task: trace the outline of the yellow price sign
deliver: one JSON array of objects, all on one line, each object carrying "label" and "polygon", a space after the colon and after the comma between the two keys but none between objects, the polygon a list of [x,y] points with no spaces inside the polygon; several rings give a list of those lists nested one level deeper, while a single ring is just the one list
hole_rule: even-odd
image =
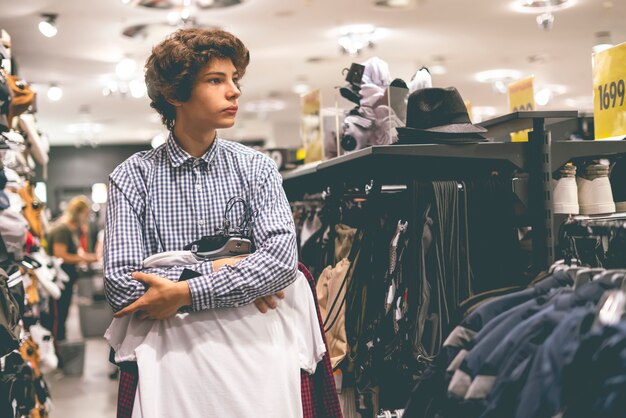
[{"label": "yellow price sign", "polygon": [[595,139],[603,139],[626,135],[626,42],[609,49],[593,54],[594,118]]},{"label": "yellow price sign", "polygon": [[[508,93],[509,112],[527,111],[531,111],[535,109],[534,90],[534,76],[530,76],[526,78],[509,84],[507,89]],[[527,142],[530,129],[512,133],[511,134],[511,142]]]},{"label": "yellow price sign", "polygon": [[508,94],[509,109],[511,112],[526,111],[531,111],[535,109],[534,90],[534,76],[530,76],[526,78],[509,84],[507,88]]}]

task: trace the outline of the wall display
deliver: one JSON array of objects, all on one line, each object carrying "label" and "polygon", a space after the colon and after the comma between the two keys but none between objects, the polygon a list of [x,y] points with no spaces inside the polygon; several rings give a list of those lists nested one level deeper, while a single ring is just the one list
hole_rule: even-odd
[{"label": "wall display", "polygon": [[344,109],[334,108],[329,108],[325,109],[322,109],[322,124],[324,143],[323,147],[324,151],[324,161],[338,156],[341,148],[340,142],[341,140],[341,129],[343,121],[348,114],[348,111]]},{"label": "wall display", "polygon": [[321,115],[321,93],[319,88],[301,96],[301,135],[304,151],[305,149],[305,163],[321,161],[323,156],[323,139]]},{"label": "wall display", "polygon": [[626,65],[626,42],[593,55],[594,118],[595,132],[595,139],[603,139],[626,136]]},{"label": "wall display", "polygon": [[[526,78],[509,84],[507,88],[507,93],[510,112],[531,111],[535,110],[534,87],[534,76],[530,76]],[[527,142],[529,129],[511,133],[511,142]]]}]

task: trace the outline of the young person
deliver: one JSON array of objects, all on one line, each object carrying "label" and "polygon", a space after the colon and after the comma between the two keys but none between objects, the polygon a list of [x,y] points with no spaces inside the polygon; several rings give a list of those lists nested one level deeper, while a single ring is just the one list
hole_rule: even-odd
[{"label": "young person", "polygon": [[[105,234],[104,266],[106,295],[118,318],[129,317],[133,332],[124,333],[124,327],[115,326],[106,334],[116,353],[116,361],[136,360],[139,368],[139,384],[133,407],[133,416],[300,416],[301,412],[299,377],[300,368],[313,371],[324,350],[310,289],[297,270],[297,253],[294,223],[277,168],[271,159],[256,151],[218,137],[216,130],[233,126],[241,93],[239,83],[249,61],[249,53],[241,41],[228,32],[217,30],[184,29],[176,32],[154,48],[146,64],[146,82],[151,103],[171,133],[167,143],[157,149],[136,154],[120,165],[111,175]],[[226,204],[233,197],[243,198],[249,205],[253,220],[252,236],[257,251],[246,257],[187,264],[147,265],[143,260],[158,253],[182,250],[184,246],[206,235],[212,235],[221,227]],[[235,207],[229,219],[234,225],[243,215],[242,205]],[[199,277],[179,281],[184,269],[196,271]],[[285,298],[278,309],[265,316],[260,313],[276,307],[275,294]]]}]

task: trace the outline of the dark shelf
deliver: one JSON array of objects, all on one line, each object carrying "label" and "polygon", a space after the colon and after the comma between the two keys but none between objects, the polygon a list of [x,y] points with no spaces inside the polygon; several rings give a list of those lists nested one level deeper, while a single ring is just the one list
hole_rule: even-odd
[{"label": "dark shelf", "polygon": [[533,128],[534,123],[537,121],[543,125],[545,121],[546,127],[552,124],[559,123],[565,120],[578,118],[578,111],[525,111],[523,112],[514,112],[481,122],[478,125],[488,129],[487,136],[496,140],[510,140],[510,133]]},{"label": "dark shelf", "polygon": [[293,170],[287,171],[283,171],[281,174],[284,181],[291,180],[289,179],[299,178],[314,174],[317,172],[320,163],[312,163],[307,165],[299,167]]},{"label": "dark shelf", "polygon": [[576,141],[572,140],[566,141],[552,141],[552,171],[557,169],[569,161],[575,158],[579,158],[610,157],[619,154],[626,154],[626,141],[622,140],[600,140],[594,141],[580,140]]},{"label": "dark shelf", "polygon": [[444,144],[414,144],[408,145],[374,146],[322,162],[317,166],[304,169],[298,169],[283,173],[283,181],[289,181],[332,169],[346,166],[352,162],[365,162],[381,157],[401,156],[405,158],[445,158],[460,159],[493,160],[508,161],[518,168],[522,168],[524,163],[524,144],[507,142],[484,142],[486,143],[452,145]]}]

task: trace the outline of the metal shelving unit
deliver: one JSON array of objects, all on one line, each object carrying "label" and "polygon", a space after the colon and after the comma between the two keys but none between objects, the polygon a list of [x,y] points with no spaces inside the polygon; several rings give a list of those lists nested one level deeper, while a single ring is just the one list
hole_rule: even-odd
[{"label": "metal shelving unit", "polygon": [[[462,179],[489,175],[490,171],[499,170],[514,172],[519,169],[529,173],[528,194],[528,210],[534,235],[533,248],[533,264],[537,270],[544,269],[554,262],[556,250],[556,231],[557,227],[552,209],[552,173],[567,162],[576,159],[626,156],[626,141],[596,141],[552,140],[550,126],[578,117],[577,111],[548,111],[544,112],[516,112],[486,121],[480,124],[488,129],[488,136],[495,139],[491,142],[453,145],[443,144],[430,144],[375,146],[361,150],[282,175],[287,196],[294,197],[308,192],[312,193],[325,190],[327,186],[346,184],[363,184],[367,179],[395,183],[412,179]],[[507,142],[511,133],[524,129],[530,129],[529,142],[519,143]]]}]

